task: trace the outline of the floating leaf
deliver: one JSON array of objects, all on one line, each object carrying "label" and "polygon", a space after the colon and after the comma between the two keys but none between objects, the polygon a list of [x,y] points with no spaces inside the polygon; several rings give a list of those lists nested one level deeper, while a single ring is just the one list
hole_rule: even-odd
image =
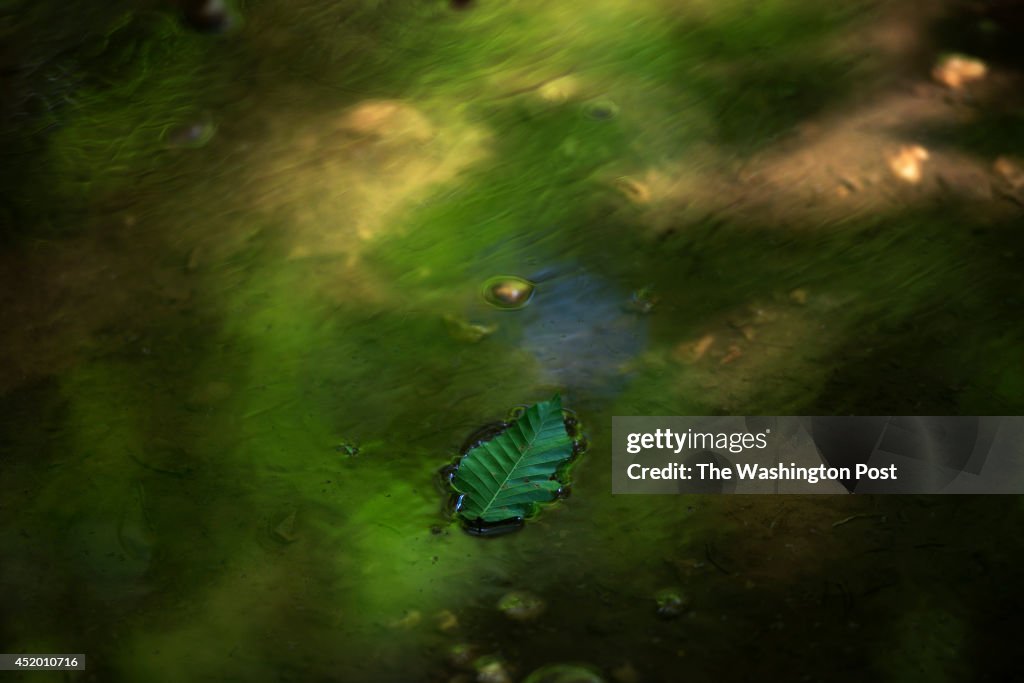
[{"label": "floating leaf", "polygon": [[555,500],[563,488],[558,478],[559,470],[573,458],[576,444],[568,432],[560,398],[556,396],[551,400],[533,405],[504,429],[487,440],[478,442],[461,459],[451,481],[459,496],[456,508],[458,515],[471,526],[483,531],[485,527],[523,519],[534,514],[538,506]]}]

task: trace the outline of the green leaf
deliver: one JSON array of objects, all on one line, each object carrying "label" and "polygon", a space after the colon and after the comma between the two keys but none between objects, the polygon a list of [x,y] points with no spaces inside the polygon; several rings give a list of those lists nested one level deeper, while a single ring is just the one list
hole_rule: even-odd
[{"label": "green leaf", "polygon": [[464,455],[452,480],[455,490],[461,495],[457,513],[466,521],[492,523],[527,517],[534,513],[538,505],[554,501],[562,485],[555,477],[560,467],[573,457],[574,443],[567,432],[560,397],[556,395],[552,400],[533,405],[521,416],[495,437],[474,447]]}]

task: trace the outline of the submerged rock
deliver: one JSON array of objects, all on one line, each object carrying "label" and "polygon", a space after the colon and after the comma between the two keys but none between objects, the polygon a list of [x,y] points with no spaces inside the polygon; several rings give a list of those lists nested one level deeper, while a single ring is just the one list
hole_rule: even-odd
[{"label": "submerged rock", "polygon": [[470,322],[460,317],[450,314],[444,314],[442,319],[449,336],[458,341],[470,343],[477,343],[494,333],[497,329],[497,324],[490,324],[486,325],[477,323]]},{"label": "submerged rock", "polygon": [[459,624],[457,616],[449,610],[445,609],[440,611],[435,615],[437,622],[438,629],[442,632],[450,632],[456,630]]},{"label": "submerged rock", "polygon": [[471,670],[478,656],[478,648],[474,645],[466,643],[457,643],[449,648],[447,655],[447,659],[451,665],[459,669],[466,670]]},{"label": "submerged rock", "polygon": [[1024,190],[1024,164],[1007,156],[999,156],[993,164],[993,169],[1000,179],[1015,191],[1019,191]]},{"label": "submerged rock", "polygon": [[923,175],[922,166],[930,157],[929,151],[919,145],[902,146],[899,151],[889,157],[889,166],[894,175],[901,180],[910,184],[919,184]]},{"label": "submerged rock", "polygon": [[982,60],[963,55],[950,55],[945,57],[933,68],[932,75],[934,80],[952,90],[960,90],[970,83],[984,79],[988,71],[987,65]]},{"label": "submerged rock", "polygon": [[590,667],[577,664],[555,664],[542,667],[534,671],[525,679],[523,683],[605,683],[605,679]]},{"label": "submerged rock", "polygon": [[528,591],[514,591],[502,596],[497,605],[498,609],[508,618],[518,621],[530,621],[540,616],[546,610],[546,603],[542,598]]},{"label": "submerged rock", "polygon": [[391,622],[389,626],[394,629],[410,629],[418,625],[422,620],[422,614],[419,610],[413,609],[404,612],[402,617]]}]

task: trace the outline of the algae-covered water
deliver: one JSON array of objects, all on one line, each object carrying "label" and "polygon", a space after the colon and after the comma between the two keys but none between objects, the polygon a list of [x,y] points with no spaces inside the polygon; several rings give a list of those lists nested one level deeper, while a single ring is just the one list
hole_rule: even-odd
[{"label": "algae-covered water", "polygon": [[[3,107],[0,231],[0,652],[86,653],[86,672],[3,674],[17,681],[521,681],[541,665],[577,662],[618,683],[749,680],[908,681],[1010,680],[1015,652],[998,644],[1020,616],[1021,504],[1017,497],[611,496],[610,422],[613,415],[1017,414],[1024,405],[1022,178],[1014,175],[1024,144],[1012,13],[972,14],[957,3],[780,0],[516,2],[257,0],[236,4],[223,33],[198,32],[165,2],[63,3],[0,1]],[[580,418],[591,448],[574,467],[572,493],[515,534],[481,540],[447,519],[438,473],[476,428],[557,393]],[[931,65],[947,51],[969,51],[989,68],[974,90],[936,83]],[[513,275],[538,285],[521,310],[496,309],[480,293],[490,277]]]}]

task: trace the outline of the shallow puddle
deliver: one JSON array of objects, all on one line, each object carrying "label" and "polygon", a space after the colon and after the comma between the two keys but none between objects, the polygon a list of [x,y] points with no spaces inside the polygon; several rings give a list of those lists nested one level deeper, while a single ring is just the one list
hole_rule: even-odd
[{"label": "shallow puddle", "polygon": [[[1016,414],[1024,404],[1020,206],[1011,183],[991,170],[992,193],[957,194],[933,174],[954,162],[1006,170],[1024,153],[1015,99],[927,99],[919,129],[886,128],[857,159],[875,181],[851,180],[821,160],[816,125],[848,132],[846,114],[890,86],[894,68],[936,89],[928,71],[860,40],[908,3],[714,2],[339,2],[234,2],[229,31],[194,3],[185,21],[170,3],[124,2],[89,9],[16,1],[3,8],[4,163],[0,237],[0,580],[0,651],[86,652],[88,671],[38,680],[133,681],[732,681],[754,665],[767,680],[963,680],[968,671],[1000,679],[1012,655],[993,650],[992,625],[1016,616],[1021,508],[1018,498],[615,496],[610,493],[612,415]],[[449,518],[437,474],[480,427],[557,393],[578,416],[590,447],[574,468],[571,494],[510,535],[471,537]],[[914,183],[889,182],[889,153],[924,141],[936,149]],[[987,82],[1014,75],[1015,63],[1002,61]],[[910,25],[931,40],[931,16]]]}]

